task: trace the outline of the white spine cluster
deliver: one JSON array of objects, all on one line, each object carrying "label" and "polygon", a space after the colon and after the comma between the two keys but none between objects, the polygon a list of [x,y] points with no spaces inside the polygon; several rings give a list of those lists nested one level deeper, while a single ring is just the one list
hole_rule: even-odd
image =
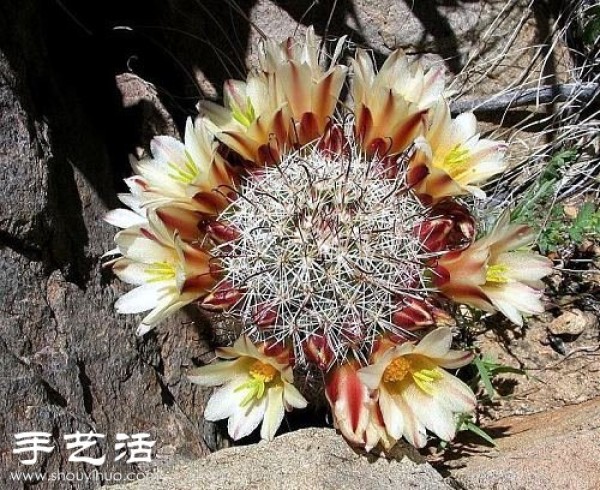
[{"label": "white spine cluster", "polygon": [[[288,154],[278,166],[267,167],[245,181],[239,190],[239,197],[222,214],[220,219],[232,225],[239,233],[239,238],[218,247],[213,253],[221,258],[226,275],[224,280],[243,291],[243,296],[234,309],[241,317],[247,334],[255,341],[272,341],[293,345],[297,361],[306,364],[303,344],[310,335],[326,337],[336,360],[344,359],[349,349],[366,363],[376,336],[385,331],[399,332],[390,320],[400,297],[422,298],[426,291],[423,265],[425,254],[414,232],[421,222],[426,209],[406,186],[402,179],[384,177],[380,158],[367,158],[357,144],[349,143],[345,151],[335,155],[312,144]],[[257,313],[267,309],[276,315],[274,323],[260,327],[255,321]],[[402,155],[393,164],[402,165]]]}]

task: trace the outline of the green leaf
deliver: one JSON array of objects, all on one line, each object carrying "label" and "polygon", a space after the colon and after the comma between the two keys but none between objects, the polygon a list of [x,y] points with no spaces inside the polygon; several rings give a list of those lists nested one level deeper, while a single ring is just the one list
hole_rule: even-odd
[{"label": "green leaf", "polygon": [[487,394],[491,398],[495,397],[496,392],[492,384],[490,376],[487,368],[483,360],[480,356],[475,356],[474,361],[473,361],[478,372],[481,381]]},{"label": "green leaf", "polygon": [[511,221],[515,222],[528,223],[534,222],[544,216],[547,208],[554,195],[557,184],[561,178],[561,172],[562,168],[576,160],[578,156],[578,151],[573,149],[566,149],[554,154],[538,177],[536,181],[530,186],[524,194],[521,201],[516,207],[511,214]]},{"label": "green leaf", "polygon": [[582,35],[583,41],[587,44],[593,45],[600,36],[600,6],[594,6],[586,10],[585,14],[589,16],[585,25],[583,29]]},{"label": "green leaf", "polygon": [[482,429],[470,420],[466,420],[464,424],[466,429],[471,432],[483,439],[493,447],[497,447],[497,445],[492,437]]}]

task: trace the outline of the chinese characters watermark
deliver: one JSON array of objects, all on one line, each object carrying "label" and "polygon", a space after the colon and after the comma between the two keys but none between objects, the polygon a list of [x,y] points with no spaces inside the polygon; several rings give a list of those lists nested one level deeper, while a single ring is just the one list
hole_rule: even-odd
[{"label": "chinese characters watermark", "polygon": [[[117,433],[115,437],[114,451],[116,455],[114,461],[119,461],[127,457],[124,463],[131,464],[152,461],[152,449],[157,442],[151,439],[151,433],[137,433],[133,434]],[[18,461],[25,465],[32,465],[36,464],[41,453],[52,453],[56,447],[52,440],[52,433],[32,431],[14,434],[16,447],[11,452],[24,456]],[[106,435],[94,432],[84,433],[78,431],[73,434],[67,434],[63,436],[66,449],[71,452],[68,459],[69,462],[82,463],[99,466],[106,462],[106,453],[98,456],[90,456],[88,451],[97,446],[98,440],[106,440]]]}]

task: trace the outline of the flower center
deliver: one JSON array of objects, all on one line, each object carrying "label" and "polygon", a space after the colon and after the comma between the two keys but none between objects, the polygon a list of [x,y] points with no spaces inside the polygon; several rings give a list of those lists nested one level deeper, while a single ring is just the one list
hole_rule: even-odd
[{"label": "flower center", "polygon": [[278,371],[271,365],[263,362],[258,359],[250,368],[249,373],[254,379],[259,380],[264,383],[272,382]]},{"label": "flower center", "polygon": [[397,382],[403,380],[410,371],[411,365],[410,361],[404,357],[398,357],[391,362],[386,368],[383,375],[383,382]]},{"label": "flower center", "polygon": [[232,111],[232,117],[238,122],[245,127],[249,127],[256,118],[256,116],[254,108],[249,97],[247,99],[245,110],[236,105],[231,107]]},{"label": "flower center", "polygon": [[392,390],[400,392],[408,385],[403,383],[409,374],[413,383],[422,391],[429,395],[433,395],[435,391],[435,383],[443,377],[442,373],[436,365],[431,361],[421,356],[412,356],[412,360],[405,356],[400,356],[392,361],[385,369],[382,379],[384,383],[389,383]]},{"label": "flower center", "polygon": [[242,407],[249,405],[254,400],[258,401],[264,396],[266,385],[274,380],[278,372],[277,369],[270,365],[259,360],[257,360],[250,366],[249,373],[251,379],[239,386],[234,391],[238,392],[243,390],[247,391],[246,395],[239,405]]},{"label": "flower center", "polygon": [[186,155],[186,160],[184,166],[177,165],[173,163],[169,163],[168,166],[170,170],[169,177],[178,182],[188,185],[194,183],[200,174],[200,170],[196,164],[194,163],[192,158],[186,149],[185,153]]},{"label": "flower center", "polygon": [[446,171],[451,178],[455,180],[464,174],[466,170],[465,166],[470,157],[469,150],[464,148],[459,145],[457,145],[449,151],[444,158],[441,168]]},{"label": "flower center", "polygon": [[488,267],[486,273],[486,282],[501,283],[506,283],[509,281],[506,274],[509,269],[507,265],[501,264],[495,264]]},{"label": "flower center", "polygon": [[150,277],[147,282],[151,283],[167,281],[174,279],[176,276],[176,271],[174,265],[166,262],[156,262],[151,264],[146,267],[146,272]]},{"label": "flower center", "polygon": [[413,380],[417,387],[427,394],[432,396],[435,392],[435,382],[443,378],[443,376],[438,367],[428,362],[429,366],[425,366],[415,370],[412,373]]}]

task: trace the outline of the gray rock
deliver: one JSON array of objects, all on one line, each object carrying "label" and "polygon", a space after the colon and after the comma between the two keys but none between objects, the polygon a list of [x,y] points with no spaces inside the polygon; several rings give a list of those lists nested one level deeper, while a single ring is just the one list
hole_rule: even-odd
[{"label": "gray rock", "polygon": [[[211,351],[196,325],[184,314],[163,325],[160,331],[140,340],[134,334],[137,318],[116,315],[112,304],[127,289],[102,267],[102,254],[113,247],[114,229],[101,220],[106,210],[118,206],[115,186],[128,165],[122,130],[124,111],[113,75],[102,57],[102,51],[55,5],[33,0],[4,4],[0,10],[0,230],[0,464],[0,489],[26,489],[29,484],[10,480],[10,472],[90,471],[89,466],[69,462],[64,435],[92,431],[108,436],[89,456],[108,455],[103,471],[128,470],[124,461],[114,462],[115,433],[150,432],[161,451],[196,457],[207,452],[201,418],[204,392],[183,379],[185,367]],[[41,455],[36,465],[26,467],[13,452],[16,432],[41,431],[51,433],[55,451]],[[67,489],[65,482],[42,482],[35,486],[46,489]],[[97,488],[97,482],[78,482],[77,489]]]},{"label": "gray rock", "polygon": [[114,486],[113,490],[145,490],[149,488],[156,490],[248,490],[252,489],[271,490],[396,490],[410,489],[431,490],[451,490],[441,476],[412,449],[405,446],[398,448],[394,461],[354,452],[334,430],[310,428],[283,435],[269,443],[225,449],[199,460],[177,465],[165,471],[160,471],[136,483]]}]

